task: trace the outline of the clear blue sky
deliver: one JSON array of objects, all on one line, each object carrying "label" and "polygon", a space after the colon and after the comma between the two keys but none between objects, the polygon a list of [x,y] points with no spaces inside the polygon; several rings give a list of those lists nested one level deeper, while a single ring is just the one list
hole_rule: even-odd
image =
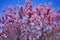
[{"label": "clear blue sky", "polygon": [[[10,5],[15,6],[13,5],[19,4],[24,5],[25,4],[25,0],[0,0],[0,12],[2,15],[2,9],[4,6],[5,5],[9,6]],[[38,4],[46,2],[46,3],[53,2],[52,7],[55,8],[60,7],[60,0],[32,0],[33,6],[35,5],[39,5]]]}]

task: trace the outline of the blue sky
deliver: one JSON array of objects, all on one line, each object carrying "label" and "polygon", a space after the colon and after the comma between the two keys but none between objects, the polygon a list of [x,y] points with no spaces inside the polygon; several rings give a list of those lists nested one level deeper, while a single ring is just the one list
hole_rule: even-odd
[{"label": "blue sky", "polygon": [[[23,5],[25,4],[25,0],[0,0],[0,12],[2,15],[2,9],[4,6],[5,5],[9,6],[10,5],[14,6],[14,5],[18,4]],[[53,2],[52,5],[53,8],[57,8],[60,7],[60,0],[32,0],[33,6],[38,5],[38,4],[46,2],[46,3]]]}]

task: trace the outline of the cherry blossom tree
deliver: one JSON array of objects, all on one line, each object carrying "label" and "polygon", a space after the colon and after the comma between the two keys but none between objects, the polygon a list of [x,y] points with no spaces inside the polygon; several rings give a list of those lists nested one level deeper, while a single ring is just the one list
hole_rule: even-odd
[{"label": "cherry blossom tree", "polygon": [[[46,4],[45,2],[43,7],[42,5],[44,4],[41,4],[37,6],[36,5],[33,9],[32,6],[32,0],[26,0],[25,4],[26,3],[24,6],[17,4],[17,5],[13,7],[11,6],[7,6],[5,5],[3,10],[2,10],[4,14],[5,15],[0,15],[0,24],[4,25],[2,26],[0,26],[0,31],[1,29],[0,34],[0,40],[59,40],[60,38],[60,8],[57,8],[59,9],[55,12],[53,8],[51,8],[51,3]],[[8,11],[7,12],[7,10],[8,10]]]}]

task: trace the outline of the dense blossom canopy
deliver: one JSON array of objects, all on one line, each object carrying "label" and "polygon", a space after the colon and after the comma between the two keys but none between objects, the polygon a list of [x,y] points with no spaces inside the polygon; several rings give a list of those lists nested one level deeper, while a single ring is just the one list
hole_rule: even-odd
[{"label": "dense blossom canopy", "polygon": [[51,3],[47,4],[45,2],[43,7],[41,3],[40,5],[33,7],[35,8],[32,8],[32,4],[31,0],[26,0],[26,4],[24,6],[17,4],[17,5],[13,7],[11,6],[7,6],[5,5],[3,10],[2,10],[4,13],[4,15],[0,15],[0,24],[4,25],[1,27],[0,25],[0,40],[59,40],[60,38],[59,34],[60,36],[60,8],[55,12],[54,13],[54,9],[51,8]]}]

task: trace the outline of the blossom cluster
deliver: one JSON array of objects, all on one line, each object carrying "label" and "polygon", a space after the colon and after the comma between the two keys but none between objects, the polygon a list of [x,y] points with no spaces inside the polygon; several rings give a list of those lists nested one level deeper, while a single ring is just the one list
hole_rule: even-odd
[{"label": "blossom cluster", "polygon": [[24,6],[17,4],[17,5],[13,7],[11,6],[7,6],[5,5],[3,10],[2,10],[4,13],[4,15],[0,15],[0,24],[4,24],[2,25],[4,26],[0,27],[0,30],[2,30],[0,33],[0,40],[59,40],[59,37],[55,35],[57,35],[60,34],[60,8],[56,11],[58,12],[54,12],[54,9],[51,8],[51,3],[47,4],[45,2],[43,7],[42,4],[39,5],[33,8],[32,7],[32,1],[30,0],[26,0],[26,4]]}]

